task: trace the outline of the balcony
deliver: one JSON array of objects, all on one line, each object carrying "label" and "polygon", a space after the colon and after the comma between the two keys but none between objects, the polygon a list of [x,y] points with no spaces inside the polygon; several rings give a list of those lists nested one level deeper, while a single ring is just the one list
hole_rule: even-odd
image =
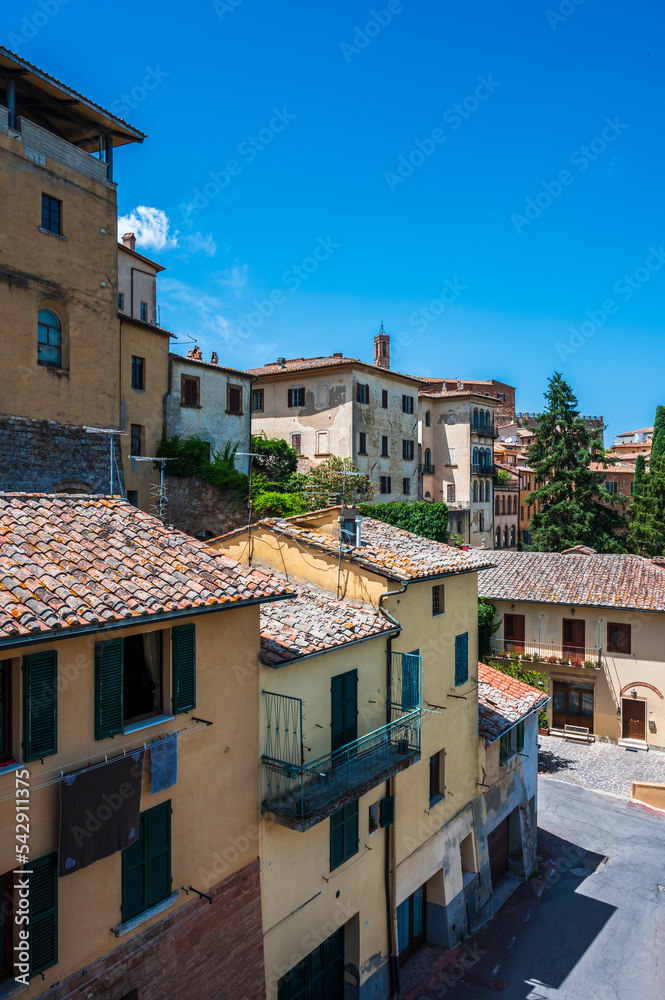
[{"label": "balcony", "polygon": [[493,425],[488,427],[473,426],[471,432],[472,436],[493,439],[498,439],[500,435],[500,431]]},{"label": "balcony", "polygon": [[433,475],[435,472],[435,465],[431,464],[429,465],[423,464],[419,464],[418,469],[419,475]]},{"label": "balcony", "polygon": [[483,464],[472,463],[471,468],[472,474],[481,476],[490,477],[496,474],[497,466],[493,464],[489,464],[481,465]]},{"label": "balcony", "polygon": [[578,669],[590,669],[601,670],[604,664],[604,660],[602,647],[580,647],[571,645],[542,643],[531,641],[512,639],[499,639],[492,637],[491,642],[492,656],[501,659],[515,658],[519,656],[522,660],[529,660],[549,666],[566,666]]},{"label": "balcony", "polygon": [[7,109],[3,107],[0,110],[0,131],[20,138],[24,145],[26,157],[42,166],[48,166],[48,159],[53,160],[93,180],[103,183],[108,183],[107,164],[50,131],[23,117],[17,118],[15,130],[9,130]]}]

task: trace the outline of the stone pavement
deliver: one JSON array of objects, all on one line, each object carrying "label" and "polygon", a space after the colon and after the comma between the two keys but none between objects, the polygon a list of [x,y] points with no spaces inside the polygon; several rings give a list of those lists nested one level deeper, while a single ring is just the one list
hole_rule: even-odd
[{"label": "stone pavement", "polygon": [[645,751],[631,749],[597,741],[592,744],[570,742],[558,737],[538,736],[539,756],[538,771],[540,777],[563,780],[595,790],[607,792],[629,799],[633,780],[665,783],[665,752],[654,750]]}]

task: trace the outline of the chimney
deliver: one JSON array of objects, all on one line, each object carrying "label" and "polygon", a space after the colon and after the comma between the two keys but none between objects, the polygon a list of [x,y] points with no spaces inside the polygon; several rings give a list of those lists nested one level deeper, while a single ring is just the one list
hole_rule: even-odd
[{"label": "chimney", "polygon": [[213,365],[219,365],[219,362],[217,353],[213,351],[211,355],[211,359],[210,363]]},{"label": "chimney", "polygon": [[202,351],[197,344],[194,348],[189,351],[187,357],[193,360],[201,361],[203,360]]},{"label": "chimney", "polygon": [[132,231],[123,235],[122,240],[123,245],[132,251],[135,251],[136,239],[135,235]]},{"label": "chimney", "polygon": [[380,368],[390,370],[390,336],[385,333],[383,323],[381,323],[379,334],[374,339],[374,348],[375,352],[374,365]]},{"label": "chimney", "polygon": [[283,357],[278,357],[277,360],[277,365],[281,368],[285,368],[286,364],[286,359]]}]

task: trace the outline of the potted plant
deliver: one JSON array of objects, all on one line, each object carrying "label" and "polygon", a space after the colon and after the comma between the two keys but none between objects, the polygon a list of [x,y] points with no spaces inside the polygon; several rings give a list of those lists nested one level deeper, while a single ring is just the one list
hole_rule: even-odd
[{"label": "potted plant", "polygon": [[597,665],[595,661],[590,659],[586,659],[583,664],[584,667],[588,669],[595,669]]}]

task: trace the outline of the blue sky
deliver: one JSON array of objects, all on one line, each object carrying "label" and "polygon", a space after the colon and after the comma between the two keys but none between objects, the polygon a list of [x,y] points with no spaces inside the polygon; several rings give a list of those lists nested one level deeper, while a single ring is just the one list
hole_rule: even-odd
[{"label": "blue sky", "polygon": [[571,381],[584,413],[604,415],[612,434],[651,424],[661,393],[664,358],[665,227],[663,223],[662,130],[664,10],[650,0],[551,0],[467,0],[462,4],[417,0],[291,0],[196,0],[147,4],[116,0],[112,7],[75,0],[16,0],[3,11],[1,42],[147,133],[146,142],[116,152],[119,213],[144,235],[138,247],[168,268],[160,277],[161,323],[234,367],[251,367],[276,358],[341,352],[371,361],[373,336],[382,320],[393,337],[394,368],[416,374],[499,379],[516,385],[518,410],[540,410],[547,377],[557,368]]}]

